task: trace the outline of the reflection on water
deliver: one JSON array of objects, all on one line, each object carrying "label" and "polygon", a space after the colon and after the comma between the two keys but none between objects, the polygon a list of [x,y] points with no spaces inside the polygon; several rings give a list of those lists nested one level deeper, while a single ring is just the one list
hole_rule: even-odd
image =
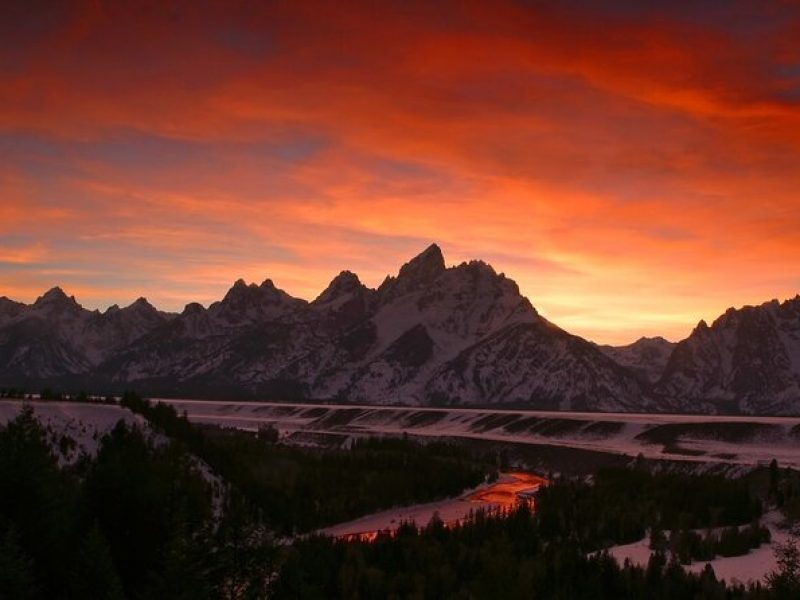
[{"label": "reflection on water", "polygon": [[497,482],[485,488],[475,491],[468,499],[473,502],[495,505],[499,508],[512,508],[522,500],[531,499],[540,486],[546,483],[546,479],[532,473],[520,472],[509,472],[502,475]]},{"label": "reflection on water", "polygon": [[358,520],[349,527],[345,524],[332,528],[329,534],[341,540],[370,542],[376,539],[379,534],[394,535],[401,524],[414,519],[419,526],[425,526],[435,513],[447,527],[464,522],[470,513],[480,509],[504,512],[514,508],[519,502],[527,502],[533,504],[535,494],[541,486],[547,484],[547,479],[534,474],[520,471],[501,473],[496,482],[482,486],[476,490],[462,497],[428,505],[420,505],[415,512],[417,519],[395,518],[388,512],[378,513],[372,528],[359,530],[358,523],[371,518],[367,517]]}]

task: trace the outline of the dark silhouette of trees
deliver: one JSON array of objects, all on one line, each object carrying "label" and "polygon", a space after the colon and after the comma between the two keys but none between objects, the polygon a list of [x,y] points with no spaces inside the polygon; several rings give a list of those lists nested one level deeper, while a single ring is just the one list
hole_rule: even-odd
[{"label": "dark silhouette of trees", "polygon": [[776,555],[778,566],[777,570],[769,574],[767,579],[772,591],[773,597],[780,600],[787,600],[800,598],[800,547],[798,547],[798,539],[797,535],[792,535],[786,543],[779,545],[776,551]]}]

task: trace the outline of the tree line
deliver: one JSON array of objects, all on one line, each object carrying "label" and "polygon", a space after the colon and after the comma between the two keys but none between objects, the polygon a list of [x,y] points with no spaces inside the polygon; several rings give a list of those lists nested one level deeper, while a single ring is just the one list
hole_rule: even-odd
[{"label": "tree line", "polygon": [[[498,459],[445,444],[421,444],[405,439],[366,439],[349,449],[293,448],[279,444],[274,436],[194,425],[173,410],[128,393],[122,402],[145,416],[165,437],[120,422],[101,440],[95,456],[86,456],[70,466],[58,466],[58,444],[53,444],[29,407],[0,429],[0,598],[533,598],[713,598],[787,599],[800,597],[800,554],[791,543],[780,553],[780,570],[765,584],[742,586],[719,581],[710,568],[694,575],[681,568],[682,546],[696,544],[695,529],[721,528],[713,552],[721,554],[754,544],[763,532],[749,525],[762,513],[762,503],[745,482],[715,476],[653,473],[641,468],[599,470],[590,481],[557,477],[536,496],[535,508],[524,504],[503,515],[476,511],[462,523],[448,528],[438,518],[427,524],[403,524],[394,536],[382,535],[372,543],[336,540],[316,535],[286,536],[384,505],[396,493],[405,501],[436,497],[484,478]],[[641,539],[649,530],[659,544],[647,566],[619,565],[602,548]],[[230,485],[220,504],[199,464],[201,459]],[[779,470],[774,489],[785,489],[787,474]],[[711,550],[687,551],[693,558]]]}]

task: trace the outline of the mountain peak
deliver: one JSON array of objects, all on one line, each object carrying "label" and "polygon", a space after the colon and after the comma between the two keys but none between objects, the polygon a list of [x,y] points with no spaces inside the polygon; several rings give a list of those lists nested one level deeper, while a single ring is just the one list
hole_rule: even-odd
[{"label": "mountain peak", "polygon": [[149,311],[156,311],[155,307],[144,297],[138,297],[128,308],[134,308],[145,309]]},{"label": "mountain peak", "polygon": [[187,316],[195,314],[199,314],[205,312],[205,308],[201,304],[197,302],[191,302],[186,304],[184,309],[181,314],[183,316]]},{"label": "mountain peak", "polygon": [[400,268],[398,279],[409,275],[426,277],[438,275],[446,269],[444,258],[441,249],[437,244],[433,243],[422,252]]},{"label": "mountain peak", "polygon": [[54,286],[43,294],[40,299],[47,300],[62,299],[66,300],[68,297],[60,286]]},{"label": "mountain peak", "polygon": [[79,306],[74,296],[67,296],[61,287],[55,286],[46,292],[35,301],[33,306],[41,307],[42,306],[69,305]]},{"label": "mountain peak", "polygon": [[339,273],[330,283],[327,287],[313,302],[314,305],[324,304],[335,300],[343,296],[365,288],[359,279],[358,276],[350,271],[345,270]]},{"label": "mountain peak", "polygon": [[263,283],[260,287],[254,283],[249,284],[243,279],[239,277],[233,284],[224,297],[223,301],[229,301],[235,298],[241,298],[246,296],[251,297],[260,296],[260,292],[266,289]]},{"label": "mountain peak", "polygon": [[424,251],[402,266],[397,277],[387,277],[377,291],[393,296],[410,292],[427,286],[447,270],[441,248],[436,244],[430,244]]},{"label": "mountain peak", "polygon": [[348,270],[342,270],[332,281],[332,283],[360,284],[361,282],[356,274]]},{"label": "mountain peak", "polygon": [[632,345],[674,345],[674,343],[659,335],[654,336],[642,336],[635,341]]}]

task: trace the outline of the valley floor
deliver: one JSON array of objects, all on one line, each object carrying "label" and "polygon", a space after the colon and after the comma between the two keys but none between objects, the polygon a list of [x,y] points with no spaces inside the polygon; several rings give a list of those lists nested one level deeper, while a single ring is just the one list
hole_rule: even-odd
[{"label": "valley floor", "polygon": [[699,415],[565,412],[464,408],[431,408],[182,400],[162,400],[193,421],[253,430],[268,426],[276,427],[282,436],[301,441],[323,435],[351,437],[380,434],[446,437],[524,444],[556,446],[653,459],[739,466],[745,469],[777,459],[780,465],[800,468],[800,417],[711,416]]},{"label": "valley floor", "polygon": [[[718,556],[712,561],[696,561],[689,565],[683,567],[687,570],[700,574],[707,564],[711,565],[717,578],[724,579],[730,583],[737,582],[741,583],[758,582],[765,583],[765,577],[778,568],[775,551],[778,546],[786,543],[790,536],[790,532],[781,526],[782,516],[777,512],[769,512],[762,517],[761,522],[769,528],[771,535],[771,542],[762,545],[741,556],[727,557]],[[628,560],[635,565],[646,567],[651,555],[649,538],[645,538],[637,542],[612,547],[607,551],[621,564]]]}]

